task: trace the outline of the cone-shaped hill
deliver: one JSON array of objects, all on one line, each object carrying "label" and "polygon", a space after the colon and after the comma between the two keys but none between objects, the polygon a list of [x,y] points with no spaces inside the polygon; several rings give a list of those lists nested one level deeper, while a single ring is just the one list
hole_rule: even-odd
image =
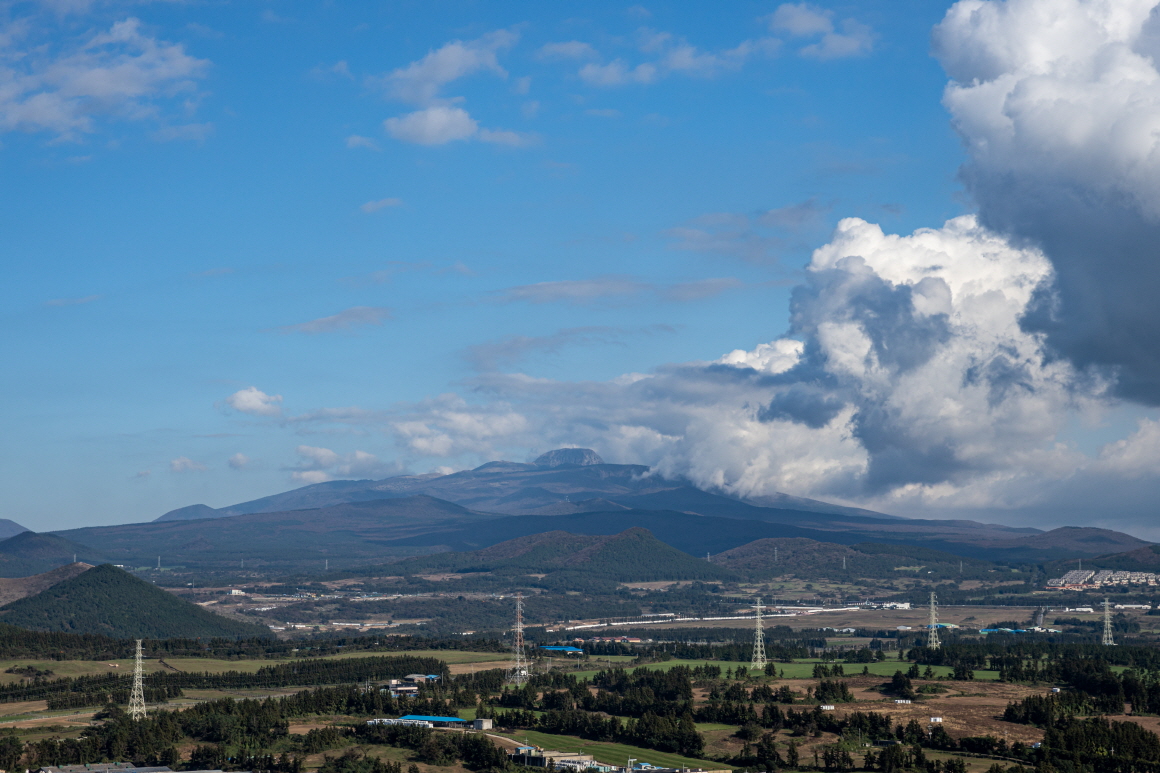
[{"label": "cone-shaped hill", "polygon": [[43,573],[78,561],[90,564],[103,563],[106,559],[96,551],[86,546],[54,534],[25,531],[0,542],[0,578],[20,578]]},{"label": "cone-shaped hill", "polygon": [[735,579],[736,575],[726,568],[689,555],[660,541],[647,529],[631,528],[618,534],[606,536],[579,535],[561,531],[552,531],[509,540],[478,551],[445,553],[408,559],[391,567],[409,575],[443,573],[490,572],[494,574],[548,574],[560,572],[582,572],[588,577],[624,582],[671,580],[716,580]]},{"label": "cone-shaped hill", "polygon": [[32,630],[98,634],[120,638],[143,638],[250,637],[271,635],[266,627],[222,617],[181,599],[112,565],[105,564],[63,581],[37,594],[0,607],[0,622]]}]

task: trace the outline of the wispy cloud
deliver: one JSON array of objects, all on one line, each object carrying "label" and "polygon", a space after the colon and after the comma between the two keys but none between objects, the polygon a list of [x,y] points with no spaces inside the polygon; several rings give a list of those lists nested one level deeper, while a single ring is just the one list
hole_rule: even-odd
[{"label": "wispy cloud", "polygon": [[[637,47],[649,60],[634,64],[621,57],[606,62],[592,61],[582,66],[578,72],[580,79],[592,86],[608,87],[651,84],[672,74],[681,74],[694,77],[711,78],[724,72],[737,70],[753,57],[776,55],[782,43],[772,36],[743,41],[733,48],[716,51],[706,51],[673,34],[642,27],[637,34]],[[599,59],[594,50],[582,48],[572,43],[559,45],[560,54],[571,51],[576,54],[573,58]],[[564,58],[561,54],[550,58]]]},{"label": "wispy cloud", "polygon": [[436,275],[454,274],[466,276],[473,276],[475,272],[461,262],[440,266],[427,261],[389,261],[385,268],[365,275],[344,278],[340,281],[346,284],[357,286],[372,284],[385,284],[391,282],[399,275],[409,273],[430,273]]},{"label": "wispy cloud", "polygon": [[659,283],[643,281],[629,276],[619,275],[607,275],[588,279],[551,281],[513,287],[500,292],[499,299],[503,302],[524,302],[537,304],[562,303],[577,305],[611,302],[622,302],[651,293],[661,300],[673,302],[687,302],[711,298],[728,290],[743,286],[743,282],[733,277],[703,279],[677,283]]},{"label": "wispy cloud", "polygon": [[870,26],[848,17],[835,26],[833,11],[804,2],[799,4],[787,3],[780,6],[768,17],[771,30],[802,38],[819,37],[817,41],[800,48],[800,56],[824,60],[861,56],[871,53],[876,36]]},{"label": "wispy cloud", "polygon": [[672,239],[671,249],[732,256],[754,263],[775,263],[784,252],[801,240],[802,236],[823,226],[831,206],[820,203],[814,198],[803,202],[771,210],[748,213],[710,213],[668,230],[665,235]]},{"label": "wispy cloud", "polygon": [[45,302],[45,306],[56,307],[64,307],[82,305],[94,302],[101,299],[102,295],[90,295],[77,298],[65,298],[49,300]]},{"label": "wispy cloud", "polygon": [[640,294],[648,290],[651,286],[630,277],[619,275],[608,275],[589,279],[551,281],[513,287],[501,292],[501,300],[510,302],[519,301],[534,303],[556,303],[560,302],[582,304],[615,298],[622,299]]},{"label": "wispy cloud", "polygon": [[309,335],[344,331],[367,326],[378,326],[391,317],[391,309],[384,307],[375,307],[360,306],[347,309],[334,315],[292,325],[283,326],[277,329],[284,334],[300,333]]},{"label": "wispy cloud", "polygon": [[338,478],[380,478],[403,473],[403,468],[396,462],[383,462],[376,455],[359,450],[348,453],[339,453],[327,448],[301,445],[295,448],[300,460],[299,464],[292,468],[292,479],[301,483],[311,484],[324,482]]},{"label": "wispy cloud", "polygon": [[549,60],[594,59],[601,57],[595,48],[588,43],[576,40],[572,41],[549,43],[542,46],[536,53],[537,58]]},{"label": "wispy cloud", "polygon": [[623,346],[626,338],[633,336],[676,332],[673,327],[666,325],[652,325],[647,327],[632,329],[603,326],[591,326],[563,329],[546,336],[508,336],[501,339],[468,347],[463,354],[476,370],[486,372],[515,364],[524,359],[535,354],[546,355],[558,354],[563,348],[573,346],[616,345]]},{"label": "wispy cloud", "polygon": [[370,214],[379,211],[383,209],[396,207],[402,205],[403,201],[398,198],[386,198],[381,200],[369,201],[360,206],[360,210],[365,213]]},{"label": "wispy cloud", "polygon": [[662,289],[661,296],[667,300],[681,302],[686,302],[706,299],[714,297],[728,290],[743,286],[743,282],[737,278],[729,277],[711,278],[688,282],[675,284]]},{"label": "wispy cloud", "polygon": [[399,141],[428,146],[434,146],[473,139],[484,142],[518,147],[535,143],[535,136],[508,130],[481,127],[465,108],[459,105],[460,99],[443,97],[442,91],[448,84],[476,73],[487,72],[502,78],[508,75],[498,60],[498,54],[514,45],[519,36],[511,30],[497,30],[470,41],[452,41],[422,58],[382,76],[368,78],[367,84],[392,99],[418,106],[417,110],[384,120],[383,127],[387,135]]},{"label": "wispy cloud", "polygon": [[[107,31],[92,32],[79,39],[64,38],[53,43],[31,39],[29,26],[10,26],[4,88],[0,92],[0,131],[50,132],[65,140],[77,140],[96,130],[97,117],[125,120],[157,119],[162,101],[195,89],[195,80],[206,75],[210,62],[187,55],[182,45],[165,42],[142,33],[140,20],[131,18],[113,24]],[[201,132],[187,127],[171,127],[159,130],[158,139]]]},{"label": "wispy cloud", "polygon": [[404,67],[396,69],[387,75],[369,78],[367,83],[382,90],[393,99],[423,105],[434,103],[440,99],[440,92],[445,85],[464,77],[485,70],[506,79],[507,73],[497,60],[498,52],[510,48],[519,38],[517,33],[506,30],[498,30],[471,41],[452,41]]},{"label": "wispy cloud", "polygon": [[356,135],[350,135],[345,139],[345,144],[348,149],[362,148],[379,151],[380,149],[377,143],[372,139],[367,137]]},{"label": "wispy cloud", "polygon": [[153,132],[152,137],[159,142],[188,141],[200,143],[213,133],[215,127],[213,123],[207,122],[163,127]]}]

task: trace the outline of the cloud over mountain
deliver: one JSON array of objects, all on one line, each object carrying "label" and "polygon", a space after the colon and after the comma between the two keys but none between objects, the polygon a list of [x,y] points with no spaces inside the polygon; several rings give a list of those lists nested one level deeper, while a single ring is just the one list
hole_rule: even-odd
[{"label": "cloud over mountain", "polygon": [[1160,75],[1155,62],[1160,50],[1160,18],[1155,0],[962,0],[951,8],[934,33],[934,51],[952,79],[943,98],[970,155],[962,175],[979,206],[981,222],[989,227],[1041,247],[1055,266],[1055,282],[1040,291],[1023,324],[1029,329],[1045,333],[1052,348],[1079,365],[1115,376],[1117,393],[1148,404],[1160,404],[1160,307],[1153,296],[1160,283],[1160,264],[1155,255],[1160,238]]}]

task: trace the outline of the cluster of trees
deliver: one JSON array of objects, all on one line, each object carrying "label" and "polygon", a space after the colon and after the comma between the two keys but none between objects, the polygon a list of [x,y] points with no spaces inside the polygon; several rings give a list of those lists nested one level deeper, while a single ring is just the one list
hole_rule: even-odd
[{"label": "cluster of trees", "polygon": [[1130,703],[1134,714],[1160,714],[1160,674],[1129,670],[1117,675],[1105,662],[1088,660],[1067,660],[1050,670],[1059,672],[1060,680],[1074,689],[1047,696],[1030,696],[1026,699],[1008,706],[1004,714],[1012,721],[1047,726],[1054,724],[1057,719],[1088,714],[1123,714],[1125,703]]},{"label": "cluster of trees", "polygon": [[[291,657],[304,658],[333,655],[353,651],[387,651],[420,649],[439,650],[470,649],[474,651],[506,652],[510,645],[496,640],[483,639],[380,636],[346,636],[315,640],[305,643],[300,640],[280,640],[264,637],[239,639],[225,638],[177,638],[144,640],[143,647],[148,655],[189,658],[198,657],[230,660]],[[132,658],[135,650],[135,641],[95,634],[31,631],[0,622],[0,660],[106,660]]]},{"label": "cluster of trees", "polygon": [[1115,666],[1126,666],[1148,671],[1160,670],[1160,649],[1153,646],[1122,644],[1111,649],[1096,643],[1048,641],[1046,636],[1033,639],[988,639],[981,641],[952,640],[935,649],[919,646],[910,649],[906,656],[919,664],[953,666],[961,664],[974,669],[999,670],[1001,678],[1007,681],[1056,681],[1067,675],[1064,664],[1079,661],[1096,661]]},{"label": "cluster of trees", "polygon": [[[121,679],[117,689],[107,691],[85,692],[63,692],[48,696],[46,700],[48,710],[56,710],[113,704],[125,704],[129,702],[130,689],[123,684],[126,680]],[[145,702],[154,704],[165,703],[174,698],[183,697],[183,692],[180,687],[170,686],[153,687],[149,686],[144,689]]]},{"label": "cluster of trees", "polygon": [[[203,703],[179,712],[152,711],[146,720],[133,722],[121,708],[111,705],[97,715],[103,722],[86,729],[79,738],[48,738],[24,744],[11,735],[0,738],[0,765],[6,770],[129,759],[142,764],[175,766],[178,762],[177,744],[193,739],[196,743],[189,765],[199,769],[245,769],[286,773],[301,773],[301,756],[343,746],[354,740],[367,743],[382,743],[414,749],[421,759],[437,764],[457,760],[474,769],[502,767],[507,757],[482,735],[433,734],[429,729],[358,725],[355,729],[320,728],[301,736],[289,736],[289,718],[313,715],[382,716],[408,713],[446,714],[454,710],[446,700],[415,698],[392,699],[389,695],[350,686],[311,689],[289,696],[259,700],[222,699]],[[475,705],[478,696],[470,694],[470,705]],[[458,693],[467,702],[467,693]],[[395,770],[378,773],[403,773]]]},{"label": "cluster of trees", "polygon": [[[323,685],[398,678],[413,673],[448,675],[446,663],[433,658],[406,656],[384,656],[359,658],[302,660],[262,667],[253,673],[231,671],[219,674],[174,672],[154,672],[145,677],[145,687],[152,700],[161,700],[182,695],[182,689],[218,689]],[[101,675],[55,679],[37,678],[0,686],[0,703],[40,699],[52,700],[53,708],[67,708],[102,704],[109,701],[121,702],[119,695],[128,693],[130,674],[105,674]]]}]

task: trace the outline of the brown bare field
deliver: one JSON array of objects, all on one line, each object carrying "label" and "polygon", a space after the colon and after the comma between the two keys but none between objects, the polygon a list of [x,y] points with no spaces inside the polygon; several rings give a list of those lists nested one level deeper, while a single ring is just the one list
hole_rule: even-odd
[{"label": "brown bare field", "polygon": [[492,669],[501,668],[505,668],[510,664],[510,660],[505,659],[503,660],[498,660],[468,663],[461,663],[449,664],[449,669],[451,674],[467,674]]},{"label": "brown bare field", "polygon": [[[886,610],[862,609],[851,611],[826,611],[809,614],[782,615],[768,614],[763,616],[768,626],[785,625],[795,629],[815,629],[824,627],[847,628],[895,629],[899,626],[909,626],[915,629],[925,626],[929,615],[926,607],[907,610]],[[948,606],[939,608],[939,622],[960,625],[969,617],[971,626],[985,627],[988,623],[1006,620],[1027,620],[1037,607]],[[667,629],[694,628],[753,628],[751,620],[699,620],[657,624],[645,624],[640,627],[660,633]],[[574,633],[578,636],[592,636],[607,635],[603,629],[586,629]],[[1061,613],[1069,616],[1074,613]]]}]

